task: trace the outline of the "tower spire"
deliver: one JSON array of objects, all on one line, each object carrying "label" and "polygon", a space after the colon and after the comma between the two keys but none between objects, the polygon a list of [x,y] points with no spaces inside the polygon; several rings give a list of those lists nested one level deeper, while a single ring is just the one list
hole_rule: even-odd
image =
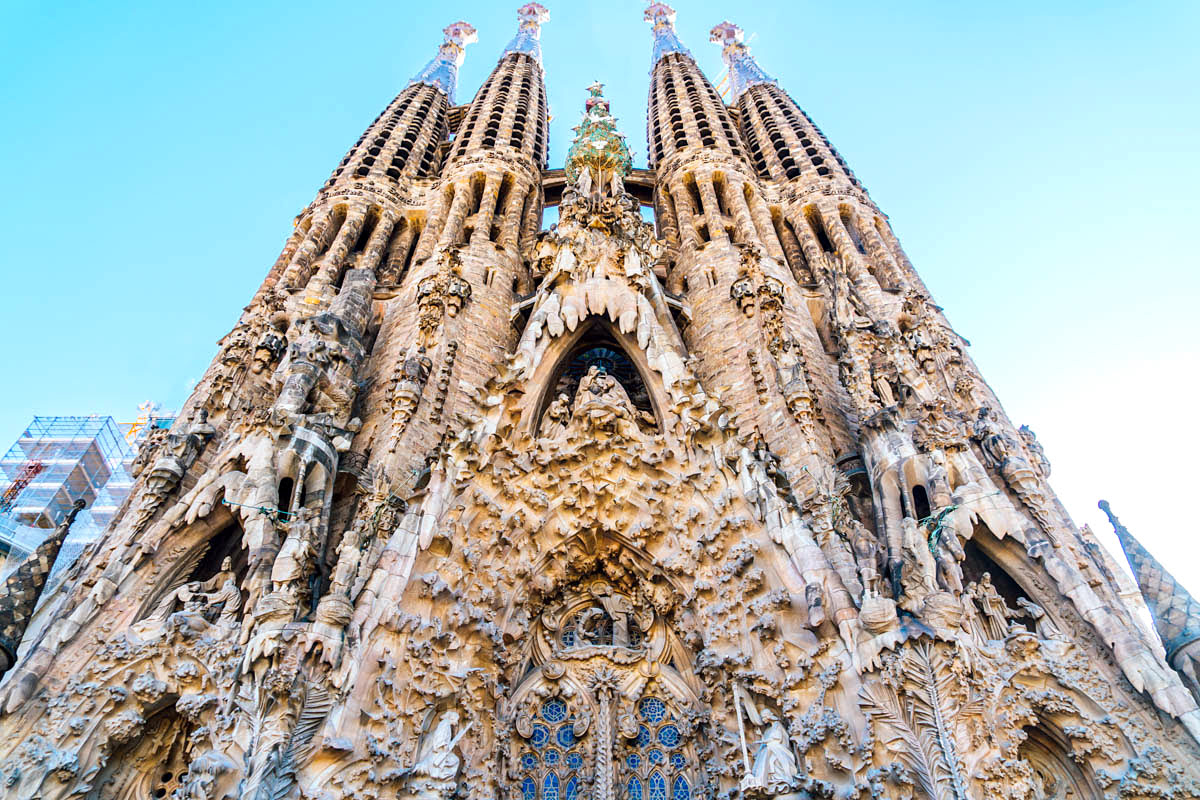
[{"label": "tower spire", "polygon": [[18,648],[37,606],[38,602],[62,545],[76,517],[85,505],[83,499],[77,499],[63,521],[6,580],[0,595],[0,675],[4,674],[16,661]]},{"label": "tower spire", "polygon": [[710,41],[722,45],[722,57],[728,69],[733,103],[737,102],[743,92],[751,86],[778,83],[760,67],[744,42],[744,32],[740,27],[728,21],[723,21],[710,30]]},{"label": "tower spire", "polygon": [[445,40],[439,47],[436,55],[414,77],[408,85],[422,84],[441,89],[453,106],[456,86],[458,69],[463,62],[466,46],[478,40],[476,29],[465,21],[457,21],[443,29]]},{"label": "tower spire", "polygon": [[1118,519],[1107,502],[1102,500],[1098,505],[1107,516],[1118,538],[1162,639],[1168,662],[1172,661],[1176,653],[1189,644],[1200,640],[1200,605],[1190,594],[1145,548]]},{"label": "tower spire", "polygon": [[690,52],[677,37],[674,27],[676,11],[668,5],[658,2],[653,2],[647,6],[644,15],[644,20],[652,25],[654,43],[651,67],[655,66],[666,54],[677,53],[691,57]]},{"label": "tower spire", "polygon": [[519,8],[517,13],[519,22],[517,33],[504,49],[501,57],[514,53],[522,53],[532,58],[541,66],[542,58],[540,43],[540,26],[549,20],[550,16],[548,10],[538,3],[532,2],[526,4]]}]

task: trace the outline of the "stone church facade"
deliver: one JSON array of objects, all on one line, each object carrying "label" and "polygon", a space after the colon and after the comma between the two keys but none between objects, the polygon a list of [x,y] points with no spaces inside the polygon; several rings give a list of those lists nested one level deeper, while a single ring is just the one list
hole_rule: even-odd
[{"label": "stone church facade", "polygon": [[[673,31],[674,11],[656,2],[645,11],[653,32],[647,131],[650,169],[635,169],[599,85],[592,86],[564,168],[549,168],[547,103],[538,37],[548,12],[531,2],[493,72],[467,104],[455,104],[456,72],[475,30],[453,23],[436,56],[372,123],[317,194],[174,425],[139,454],[136,489],[113,525],[35,612],[47,552],[9,579],[0,607],[6,672],[0,688],[0,780],[5,798],[205,799],[762,800],[769,798],[1188,798],[1200,795],[1200,606],[1121,528],[1146,604],[1088,531],[1075,526],[1047,483],[1051,465],[1033,433],[1010,422],[862,185],[807,114],[758,66],[730,22],[712,28],[730,71],[731,103],[722,98]],[[544,206],[558,205],[558,224],[541,231]]]}]

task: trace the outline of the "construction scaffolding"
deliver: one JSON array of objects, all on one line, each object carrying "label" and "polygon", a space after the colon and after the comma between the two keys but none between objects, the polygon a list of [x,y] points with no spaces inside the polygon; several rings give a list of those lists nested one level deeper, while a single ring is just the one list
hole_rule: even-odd
[{"label": "construction scaffolding", "polygon": [[0,486],[4,486],[4,508],[0,513],[0,575],[5,574],[39,544],[48,532],[65,517],[76,499],[83,499],[87,509],[80,514],[58,559],[59,567],[74,560],[86,544],[99,536],[131,491],[133,480],[129,470],[135,453],[116,422],[108,416],[37,416],[0,461]]}]

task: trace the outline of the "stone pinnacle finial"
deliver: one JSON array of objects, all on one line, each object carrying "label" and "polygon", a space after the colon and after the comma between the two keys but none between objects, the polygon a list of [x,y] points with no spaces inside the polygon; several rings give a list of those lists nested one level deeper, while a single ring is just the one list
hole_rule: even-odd
[{"label": "stone pinnacle finial", "polygon": [[409,85],[424,84],[440,89],[447,97],[449,103],[453,106],[457,79],[457,72],[463,61],[466,46],[476,42],[478,38],[476,29],[467,22],[457,21],[443,29],[444,41],[439,47],[437,55],[411,80]]},{"label": "stone pinnacle finial", "polygon": [[585,112],[579,126],[573,129],[576,135],[568,151],[565,167],[567,178],[571,184],[575,184],[586,167],[590,171],[590,176],[599,183],[609,183],[614,175],[621,179],[627,176],[632,168],[631,153],[611,114],[608,100],[602,96],[603,84],[597,81],[588,87],[589,96],[585,102]]},{"label": "stone pinnacle finial", "polygon": [[1116,517],[1107,501],[1101,500],[1098,505],[1107,516],[1118,538],[1135,577],[1140,590],[1153,617],[1156,629],[1162,639],[1168,662],[1172,660],[1175,653],[1188,644],[1200,638],[1200,605],[1144,547]]},{"label": "stone pinnacle finial", "polygon": [[683,45],[676,35],[674,28],[676,13],[674,9],[668,5],[658,2],[653,2],[648,5],[644,13],[644,20],[652,25],[654,44],[651,69],[666,55],[670,53],[676,53],[691,56],[690,52]]},{"label": "stone pinnacle finial", "polygon": [[740,27],[728,21],[724,21],[710,29],[710,41],[722,45],[722,57],[729,71],[732,102],[736,103],[742,94],[751,86],[777,82],[761,69],[744,43],[744,32]]},{"label": "stone pinnacle finial", "polygon": [[86,503],[78,498],[64,520],[8,577],[0,593],[0,675],[4,674],[16,661],[19,645],[36,609],[37,604],[58,554],[74,520]]},{"label": "stone pinnacle finial", "polygon": [[514,53],[522,53],[531,57],[540,65],[542,61],[540,45],[540,26],[550,20],[549,10],[537,3],[531,2],[520,7],[517,13],[519,22],[517,34],[504,49],[501,57]]}]

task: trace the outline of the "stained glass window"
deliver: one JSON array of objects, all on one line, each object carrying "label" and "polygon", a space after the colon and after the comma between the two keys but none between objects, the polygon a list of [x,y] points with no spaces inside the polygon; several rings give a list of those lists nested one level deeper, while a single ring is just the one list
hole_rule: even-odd
[{"label": "stained glass window", "polygon": [[523,751],[517,759],[523,775],[521,781],[521,800],[580,800],[581,774],[585,761],[577,747],[579,741],[572,730],[576,720],[563,699],[554,698],[544,701],[537,710],[538,716],[547,723],[534,722],[528,742],[534,750]]},{"label": "stained glass window", "polygon": [[678,745],[680,737],[678,729],[676,726],[668,724],[659,729],[657,736],[659,743],[663,746],[669,749]]},{"label": "stained glass window", "polygon": [[546,726],[536,723],[533,727],[533,732],[531,737],[531,741],[535,748],[541,749],[546,745],[549,740],[549,732]]},{"label": "stained glass window", "polygon": [[649,800],[666,800],[666,783],[661,773],[656,770],[651,775],[648,783],[649,789]]},{"label": "stained glass window", "polygon": [[552,723],[560,722],[566,718],[566,706],[564,702],[557,699],[552,699],[543,704],[542,713],[543,718]]},{"label": "stained glass window", "polygon": [[556,734],[556,739],[559,745],[564,748],[569,748],[574,744],[575,738],[572,725],[568,724],[560,727]]},{"label": "stained glass window", "polygon": [[656,724],[660,722],[664,719],[666,712],[665,705],[660,699],[651,697],[643,700],[640,705],[640,711],[641,715],[646,721]]},{"label": "stained glass window", "polygon": [[636,707],[639,723],[637,736],[631,741],[626,740],[625,751],[620,762],[626,789],[624,800],[692,800],[690,783],[685,771],[688,761],[682,750],[682,735],[674,715],[663,700],[657,697],[648,697],[641,700]]}]

